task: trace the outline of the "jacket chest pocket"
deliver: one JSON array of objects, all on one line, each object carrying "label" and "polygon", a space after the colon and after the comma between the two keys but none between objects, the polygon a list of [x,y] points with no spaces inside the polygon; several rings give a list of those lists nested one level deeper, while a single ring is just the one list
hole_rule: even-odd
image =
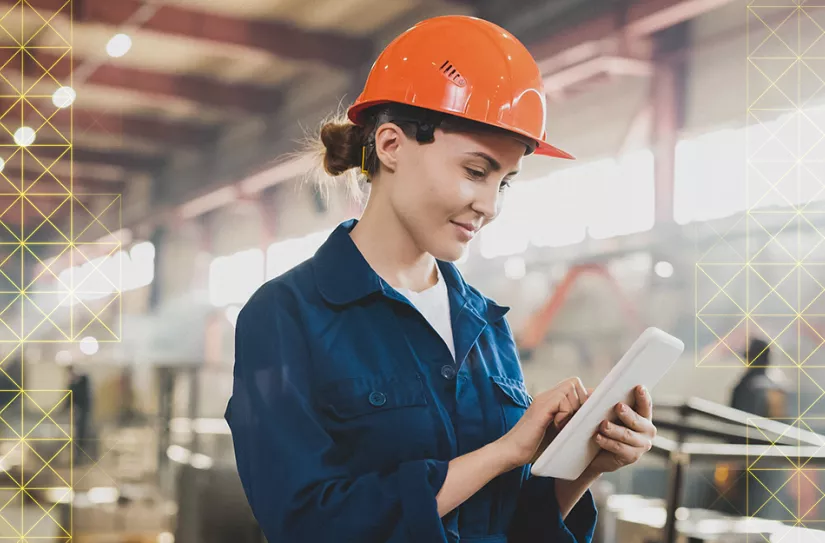
[{"label": "jacket chest pocket", "polygon": [[429,404],[428,395],[421,377],[415,374],[407,376],[367,376],[334,382],[324,387],[319,394],[319,408],[325,415],[328,430],[337,445],[349,461],[358,463],[367,459],[373,463],[373,469],[384,464],[391,465],[398,462],[427,456],[434,449],[428,445],[434,442],[434,423]]},{"label": "jacket chest pocket", "polygon": [[501,376],[490,376],[495,388],[497,389],[500,402],[504,426],[502,435],[511,429],[521,418],[532,402],[531,396],[529,395],[523,382],[519,380]]}]

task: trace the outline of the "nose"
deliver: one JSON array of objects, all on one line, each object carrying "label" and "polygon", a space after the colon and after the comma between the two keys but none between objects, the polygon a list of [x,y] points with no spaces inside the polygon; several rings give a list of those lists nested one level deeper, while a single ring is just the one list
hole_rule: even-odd
[{"label": "nose", "polygon": [[485,184],[484,186],[479,186],[471,207],[475,212],[484,217],[485,221],[493,220],[498,214],[500,210],[500,199],[501,193],[498,189],[498,187]]}]

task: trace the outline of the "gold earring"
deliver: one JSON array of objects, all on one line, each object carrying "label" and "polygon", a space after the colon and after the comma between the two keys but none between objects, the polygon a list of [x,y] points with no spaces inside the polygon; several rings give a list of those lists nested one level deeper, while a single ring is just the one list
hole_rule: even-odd
[{"label": "gold earring", "polygon": [[366,169],[365,167],[366,153],[366,146],[362,146],[362,152],[361,169],[361,173],[368,177],[369,173]]}]

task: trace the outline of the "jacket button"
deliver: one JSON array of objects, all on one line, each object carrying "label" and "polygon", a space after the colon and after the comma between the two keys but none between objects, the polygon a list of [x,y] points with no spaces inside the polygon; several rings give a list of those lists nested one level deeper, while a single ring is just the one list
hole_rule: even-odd
[{"label": "jacket button", "polygon": [[383,406],[386,402],[386,397],[383,393],[375,391],[369,395],[369,400],[370,404],[376,407]]},{"label": "jacket button", "polygon": [[444,365],[441,369],[441,374],[445,379],[449,380],[453,379],[456,375],[456,371],[453,365]]}]

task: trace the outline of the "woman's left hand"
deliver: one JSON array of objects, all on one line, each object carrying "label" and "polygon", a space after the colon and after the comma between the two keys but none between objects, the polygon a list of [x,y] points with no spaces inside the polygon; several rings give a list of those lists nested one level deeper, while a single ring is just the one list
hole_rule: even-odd
[{"label": "woman's left hand", "polygon": [[611,472],[636,462],[652,447],[652,441],[656,434],[656,429],[652,422],[652,401],[649,393],[646,388],[639,386],[635,389],[635,411],[622,402],[614,408],[621,424],[603,421],[594,439],[602,450],[590,464],[589,471],[597,473]]}]

